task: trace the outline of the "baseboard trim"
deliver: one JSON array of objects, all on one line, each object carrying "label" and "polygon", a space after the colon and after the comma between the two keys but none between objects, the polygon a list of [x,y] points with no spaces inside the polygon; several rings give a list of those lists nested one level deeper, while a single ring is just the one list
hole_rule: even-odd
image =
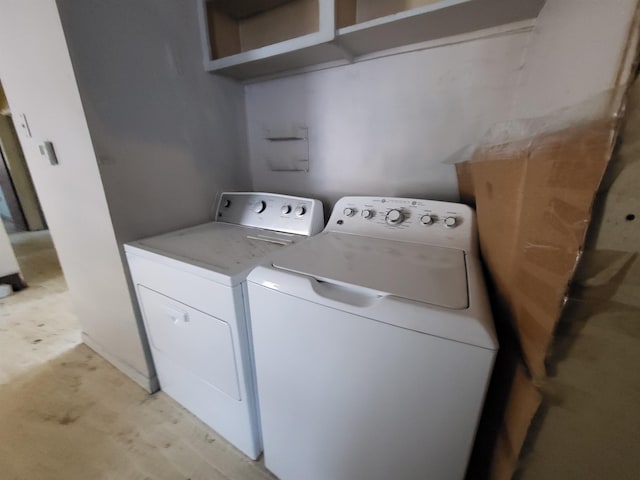
[{"label": "baseboard trim", "polygon": [[108,361],[115,367],[126,375],[148,392],[153,393],[159,390],[159,383],[156,375],[149,377],[140,372],[104,350],[104,348],[96,342],[84,332],[82,332],[82,340],[86,345]]}]

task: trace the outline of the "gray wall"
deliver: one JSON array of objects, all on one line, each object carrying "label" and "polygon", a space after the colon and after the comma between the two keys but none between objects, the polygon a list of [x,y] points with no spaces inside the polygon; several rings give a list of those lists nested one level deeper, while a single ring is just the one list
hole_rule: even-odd
[{"label": "gray wall", "polygon": [[[148,363],[133,307],[96,160],[55,2],[51,0],[32,1],[0,0],[2,23],[0,30],[0,75],[13,115],[14,122],[34,184],[42,205],[83,332],[83,337],[123,371],[148,389],[153,382],[153,372]],[[60,164],[53,167],[40,153],[37,145],[46,140],[53,142]],[[32,134],[29,138],[17,121],[19,113],[26,114]]]},{"label": "gray wall", "polygon": [[[240,85],[203,72],[195,1],[172,0],[98,1],[44,0],[40,1],[0,0],[3,24],[0,34],[0,73],[13,113],[26,113],[34,138],[18,131],[83,330],[84,340],[142,385],[153,389],[153,371],[148,362],[145,338],[123,262],[122,242],[206,221],[217,192],[224,189],[246,189],[249,185],[246,148],[243,89]],[[38,144],[46,139],[53,142],[61,164],[54,167],[39,155]]]},{"label": "gray wall", "polygon": [[[248,189],[250,184],[247,163],[243,88],[234,82],[210,75],[203,70],[195,2],[178,0],[88,1],[59,0],[57,4],[89,130],[123,267],[128,271],[122,246],[126,242],[211,220],[211,205],[220,191]],[[100,350],[107,353],[119,349],[110,339],[96,339]],[[138,308],[133,307],[144,347],[145,336]],[[130,296],[128,303],[136,304],[133,286],[128,278]]]},{"label": "gray wall", "polygon": [[[253,184],[255,189],[312,195],[332,203],[342,195],[362,194],[427,197],[446,200],[458,200],[457,181],[454,166],[442,164],[450,155],[478,138],[493,124],[509,117],[524,53],[530,32],[516,33],[446,45],[335,68],[251,84],[246,87],[248,133]],[[265,131],[291,129],[293,124],[309,127],[310,172],[271,172],[265,160],[272,146],[264,140]]]},{"label": "gray wall", "polygon": [[250,186],[247,162],[243,89],[237,83],[206,73],[203,68],[195,1],[178,0],[82,0],[58,0],[58,6],[93,144],[98,158],[100,171],[117,238],[123,242],[207,221],[216,194],[225,189],[246,189]]}]

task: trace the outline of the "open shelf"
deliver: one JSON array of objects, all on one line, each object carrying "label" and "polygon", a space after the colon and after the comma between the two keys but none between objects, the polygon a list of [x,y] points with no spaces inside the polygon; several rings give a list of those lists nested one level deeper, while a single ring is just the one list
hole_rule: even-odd
[{"label": "open shelf", "polygon": [[334,0],[200,0],[199,4],[205,56],[205,69],[212,71],[218,71],[237,78],[245,78],[277,72],[288,68],[305,66],[337,59],[342,57],[340,50],[328,43],[335,37],[335,19]]},{"label": "open shelf", "polygon": [[249,79],[337,61],[352,61],[374,53],[538,17],[545,0],[236,0],[199,0],[205,69],[240,79]]},{"label": "open shelf", "polygon": [[379,18],[388,17],[397,13],[406,12],[432,4],[440,3],[442,0],[337,0],[342,6],[342,10],[349,13],[344,17],[344,22],[338,25],[338,29],[356,24],[361,24]]},{"label": "open shelf", "polygon": [[246,2],[234,2],[227,0],[211,0],[206,3],[208,24],[210,33],[209,41],[211,60],[222,58],[311,34],[319,31],[319,5],[318,0],[269,0],[261,2],[253,0]]},{"label": "open shelf", "polygon": [[338,29],[336,38],[339,43],[355,57],[412,44],[466,33],[518,21],[535,18],[544,4],[544,0],[409,0],[402,1],[389,0],[348,0],[357,5],[351,23]]}]

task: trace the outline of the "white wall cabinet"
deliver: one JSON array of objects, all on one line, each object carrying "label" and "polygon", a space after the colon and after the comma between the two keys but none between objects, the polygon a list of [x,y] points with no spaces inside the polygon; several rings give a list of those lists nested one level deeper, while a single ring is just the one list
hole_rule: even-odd
[{"label": "white wall cabinet", "polygon": [[544,4],[544,0],[241,0],[198,0],[201,34],[205,69],[243,80],[336,61],[354,61],[363,56],[385,50],[470,32],[536,17]]},{"label": "white wall cabinet", "polygon": [[198,0],[199,14],[205,69],[240,79],[254,77],[343,58],[344,54],[333,42],[335,35],[335,0]]}]

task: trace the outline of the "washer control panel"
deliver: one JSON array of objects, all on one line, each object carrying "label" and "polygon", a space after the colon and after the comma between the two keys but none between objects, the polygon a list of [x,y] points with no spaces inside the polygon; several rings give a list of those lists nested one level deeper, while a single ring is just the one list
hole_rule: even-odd
[{"label": "washer control panel", "polygon": [[363,235],[458,248],[469,251],[475,248],[476,234],[475,212],[469,207],[463,204],[420,199],[385,197],[343,197],[335,205],[325,230]]},{"label": "washer control panel", "polygon": [[217,221],[301,235],[313,235],[321,231],[324,226],[323,204],[318,200],[300,197],[269,193],[237,192],[223,192],[219,200],[216,215]]}]

